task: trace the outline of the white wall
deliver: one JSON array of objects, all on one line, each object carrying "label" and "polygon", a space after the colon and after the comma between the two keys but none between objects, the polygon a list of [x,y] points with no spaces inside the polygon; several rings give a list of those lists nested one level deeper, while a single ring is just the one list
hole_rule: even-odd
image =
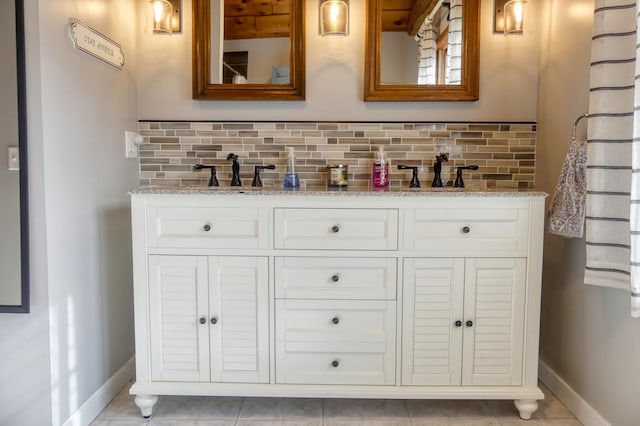
[{"label": "white wall", "polygon": [[[48,326],[47,283],[45,267],[46,255],[41,242],[38,246],[33,238],[30,243],[31,269],[30,304],[31,314],[0,314],[0,379],[3,384],[0,389],[0,424],[47,425],[51,423],[51,411],[49,355],[50,357]],[[25,2],[25,15],[28,23],[32,24],[26,34],[26,43],[32,47],[27,50],[27,79],[34,83],[29,89],[30,95],[36,95],[38,91],[38,73],[33,71],[39,65],[38,36],[38,8],[34,2]],[[37,186],[29,193],[31,236],[37,235],[41,237],[44,230],[43,223],[41,188]],[[30,172],[42,165],[38,145],[29,144],[29,158],[33,154],[39,158],[31,162]],[[33,124],[37,127],[39,107],[35,99],[28,104],[28,116],[33,118]],[[29,134],[35,131],[30,122]],[[35,177],[30,174],[30,182],[34,182]]]},{"label": "white wall", "polygon": [[415,84],[418,80],[418,45],[414,38],[405,32],[389,31],[382,33],[380,54],[381,58],[381,73],[380,79],[383,84]]},{"label": "white wall", "polygon": [[[137,185],[137,161],[124,158],[124,129],[136,130],[135,34],[137,30],[134,0],[42,0],[27,3],[28,109],[30,177],[32,282],[32,315],[0,317],[1,360],[0,375],[4,384],[0,389],[0,424],[40,425],[64,423],[133,355],[133,333],[129,203],[127,191]],[[70,17],[75,17],[123,45],[127,62],[123,71],[116,70],[72,48],[67,30]]]},{"label": "white wall", "polygon": [[[538,40],[535,28],[537,22],[533,21],[533,32],[522,37],[506,38],[499,34],[493,34],[493,0],[482,0],[480,98],[478,102],[378,102],[363,102],[364,37],[365,25],[365,0],[350,1],[350,35],[344,38],[324,38],[318,35],[318,1],[306,0],[306,101],[295,102],[235,101],[196,101],[192,99],[191,54],[191,0],[183,0],[183,33],[166,38],[141,33],[139,57],[138,113],[140,119],[193,120],[323,120],[350,121],[465,121],[536,121],[537,89]],[[529,2],[532,9],[537,7],[535,2]]]},{"label": "white wall", "polygon": [[[541,358],[583,398],[614,426],[636,426],[640,418],[640,405],[637,398],[640,384],[640,321],[630,319],[630,302],[628,292],[584,285],[583,280],[585,261],[585,239],[568,239],[547,235],[545,239],[544,258],[541,345]],[[568,147],[573,121],[588,109],[590,48],[594,0],[545,0],[541,48],[536,184],[536,188],[552,194]],[[579,126],[578,137],[586,138],[586,124],[584,120]]]}]

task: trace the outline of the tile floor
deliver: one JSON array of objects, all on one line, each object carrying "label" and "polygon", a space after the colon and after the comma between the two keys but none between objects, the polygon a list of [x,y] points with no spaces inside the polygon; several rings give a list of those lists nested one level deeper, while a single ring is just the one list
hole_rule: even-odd
[{"label": "tile floor", "polygon": [[512,401],[470,400],[383,400],[327,399],[263,398],[218,397],[194,397],[160,396],[150,420],[142,418],[132,396],[128,394],[128,384],[90,425],[93,426],[230,426],[271,425],[294,426],[408,426],[412,425],[431,426],[578,426],[582,425],[548,389],[541,384],[545,397],[530,421],[519,419]]}]

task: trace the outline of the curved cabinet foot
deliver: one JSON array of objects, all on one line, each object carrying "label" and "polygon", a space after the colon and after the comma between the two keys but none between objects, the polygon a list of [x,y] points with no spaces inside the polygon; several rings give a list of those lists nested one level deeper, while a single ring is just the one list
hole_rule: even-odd
[{"label": "curved cabinet foot", "polygon": [[158,396],[154,395],[136,395],[135,400],[135,404],[140,408],[142,416],[145,418],[150,418],[154,404],[157,402]]},{"label": "curved cabinet foot", "polygon": [[521,399],[519,400],[514,400],[514,406],[518,409],[520,417],[525,420],[529,420],[534,412],[538,409],[538,404],[536,400]]}]

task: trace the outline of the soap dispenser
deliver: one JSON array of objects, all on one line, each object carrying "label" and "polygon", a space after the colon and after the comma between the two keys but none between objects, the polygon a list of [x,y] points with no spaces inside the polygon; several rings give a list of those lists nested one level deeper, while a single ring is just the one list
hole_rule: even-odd
[{"label": "soap dispenser", "polygon": [[299,179],[297,174],[295,170],[295,156],[293,147],[289,147],[288,150],[287,166],[285,176],[284,174],[283,187],[286,188],[299,188]]},{"label": "soap dispenser", "polygon": [[378,149],[377,155],[373,163],[373,168],[372,172],[371,183],[374,188],[387,188],[389,184],[389,163],[387,159],[382,144]]}]

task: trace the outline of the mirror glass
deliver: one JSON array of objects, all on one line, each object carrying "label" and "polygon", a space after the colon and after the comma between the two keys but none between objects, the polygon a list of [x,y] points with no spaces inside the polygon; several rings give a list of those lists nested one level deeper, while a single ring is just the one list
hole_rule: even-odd
[{"label": "mirror glass", "polygon": [[304,0],[194,0],[194,45],[193,94],[195,99],[263,99],[304,100]]},{"label": "mirror glass", "polygon": [[0,272],[0,312],[29,312],[28,252],[27,237],[28,224],[26,182],[26,157],[25,88],[24,60],[23,4],[22,0],[0,2],[0,94],[0,127],[2,131],[0,139],[0,200]]},{"label": "mirror glass", "polygon": [[365,63],[365,100],[478,100],[478,84],[479,5],[477,0],[368,0],[367,13],[367,42]]}]

